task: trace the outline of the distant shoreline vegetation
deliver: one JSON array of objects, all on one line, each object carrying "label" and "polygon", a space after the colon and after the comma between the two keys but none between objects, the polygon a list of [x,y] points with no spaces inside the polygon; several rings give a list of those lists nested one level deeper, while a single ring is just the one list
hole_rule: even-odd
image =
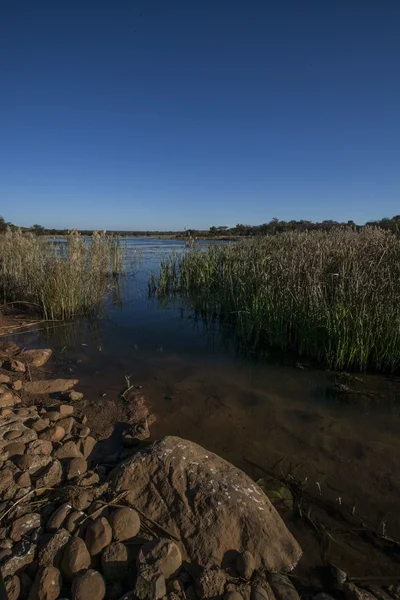
[{"label": "distant shoreline vegetation", "polygon": [[294,352],[331,368],[395,372],[400,368],[400,237],[380,228],[368,226],[357,230],[349,227],[337,228],[331,231],[284,232],[280,235],[265,235],[243,240],[233,244],[211,245],[206,248],[188,249],[184,254],[174,254],[163,260],[159,273],[152,276],[149,282],[149,291],[164,300],[179,295],[185,297],[196,313],[209,320],[215,320],[231,327],[235,339],[247,350],[264,351],[273,348]]},{"label": "distant shoreline vegetation", "polygon": [[[240,237],[250,237],[269,234],[274,235],[287,232],[316,231],[328,231],[338,228],[346,228],[359,231],[366,227],[378,227],[400,236],[400,215],[368,222],[364,225],[358,225],[353,221],[341,222],[330,220],[315,222],[307,220],[299,220],[283,221],[275,218],[268,222],[260,225],[252,225],[238,224],[234,227],[220,226],[212,226],[208,230],[186,229],[182,231],[143,231],[133,230],[115,231],[109,230],[105,231],[106,236],[116,234],[122,237],[154,237],[174,239],[196,238],[201,239],[234,239]],[[64,237],[70,234],[72,230],[62,229],[49,229],[37,224],[29,228],[25,228],[6,221],[0,215],[0,234],[8,229],[15,231],[30,232],[38,236],[43,235]],[[76,230],[83,236],[92,236],[95,230],[82,230]]]}]

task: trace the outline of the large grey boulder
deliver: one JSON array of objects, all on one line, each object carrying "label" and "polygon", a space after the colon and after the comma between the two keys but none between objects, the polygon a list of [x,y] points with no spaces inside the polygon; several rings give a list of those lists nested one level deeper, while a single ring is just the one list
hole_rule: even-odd
[{"label": "large grey boulder", "polygon": [[178,538],[184,558],[203,566],[211,564],[221,564],[227,551],[249,551],[254,556],[256,568],[263,567],[270,572],[288,571],[294,568],[301,556],[301,549],[264,493],[246,474],[218,456],[194,443],[177,437],[168,436],[141,450],[115,468],[109,475],[111,489],[117,493],[129,491],[124,500]]}]

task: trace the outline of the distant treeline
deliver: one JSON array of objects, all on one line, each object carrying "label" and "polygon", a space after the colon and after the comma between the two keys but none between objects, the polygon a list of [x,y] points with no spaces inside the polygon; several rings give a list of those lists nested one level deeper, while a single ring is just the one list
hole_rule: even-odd
[{"label": "distant treeline", "polygon": [[[275,218],[268,222],[260,225],[252,225],[238,224],[234,227],[222,226],[213,226],[206,230],[186,229],[182,231],[135,231],[131,230],[117,231],[107,231],[108,234],[117,234],[121,236],[132,237],[146,236],[180,238],[221,238],[256,236],[269,234],[273,235],[290,231],[327,231],[341,227],[347,227],[352,229],[359,230],[366,226],[379,227],[400,235],[400,214],[391,218],[384,218],[380,220],[370,221],[363,225],[358,225],[354,221],[340,222],[332,220],[325,220],[321,222],[315,222],[307,220],[299,220],[283,221]],[[0,233],[6,231],[8,227],[13,231],[20,229],[25,232],[31,232],[37,235],[66,236],[71,232],[67,229],[48,229],[40,225],[36,224],[29,228],[17,226],[4,220],[0,215]],[[89,236],[93,235],[93,230],[78,230],[82,235]]]}]

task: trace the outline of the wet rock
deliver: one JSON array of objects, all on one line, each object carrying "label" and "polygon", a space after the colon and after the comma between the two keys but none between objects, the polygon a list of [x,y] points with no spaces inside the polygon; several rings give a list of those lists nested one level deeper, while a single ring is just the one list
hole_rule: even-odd
[{"label": "wet rock", "polygon": [[4,578],[8,576],[13,575],[34,561],[37,545],[26,540],[22,540],[16,544],[13,549],[13,555],[5,561],[1,567],[1,571]]},{"label": "wet rock", "polygon": [[106,589],[104,580],[100,573],[92,569],[91,569],[77,576],[74,580],[72,586],[72,600],[95,600],[101,600],[105,597]]},{"label": "wet rock", "polygon": [[196,582],[196,590],[199,596],[205,599],[223,596],[227,578],[225,573],[220,568],[213,566],[213,567],[204,569]]},{"label": "wet rock", "polygon": [[85,513],[81,511],[73,511],[73,512],[69,514],[65,522],[65,526],[66,530],[70,533],[73,533],[83,521],[86,517]]},{"label": "wet rock", "polygon": [[36,483],[36,488],[49,487],[53,487],[60,483],[62,478],[62,470],[60,462],[57,460],[53,460],[51,464],[46,467],[44,472],[41,476],[37,478]]},{"label": "wet rock", "polygon": [[74,479],[87,472],[87,460],[82,457],[78,457],[70,460],[67,466],[66,472],[68,481]]},{"label": "wet rock", "polygon": [[67,516],[71,510],[71,505],[67,503],[64,503],[52,514],[47,523],[47,530],[51,532],[57,531],[62,525]]},{"label": "wet rock", "polygon": [[0,395],[0,408],[11,407],[21,403],[21,400],[17,396],[10,392],[5,392]]},{"label": "wet rock", "polygon": [[38,560],[39,566],[55,566],[58,568],[60,564],[64,548],[70,539],[69,533],[65,529],[61,529],[55,533],[46,544],[39,549]]},{"label": "wet rock", "polygon": [[301,549],[262,490],[243,472],[216,455],[187,440],[171,436],[158,441],[139,451],[115,468],[109,476],[112,491],[117,492],[129,491],[124,500],[136,507],[163,527],[185,541],[185,557],[202,566],[208,565],[210,556],[220,565],[226,552],[246,548],[256,558],[256,568],[263,567],[270,572],[293,569],[301,555]]},{"label": "wet rock", "polygon": [[135,596],[140,600],[158,600],[162,598],[166,595],[166,584],[164,575],[153,569],[149,569],[146,571],[141,572],[136,581],[135,590]]},{"label": "wet rock", "polygon": [[181,552],[176,543],[171,540],[165,539],[157,539],[146,543],[141,548],[138,556],[137,563],[140,572],[150,567],[162,573],[167,580],[171,576],[182,566],[182,557]]},{"label": "wet rock", "polygon": [[274,595],[270,586],[266,581],[263,585],[258,584],[251,588],[251,600],[275,600]]},{"label": "wet rock", "polygon": [[63,394],[63,398],[74,402],[79,401],[83,399],[83,393],[73,390]]},{"label": "wet rock", "polygon": [[276,574],[269,574],[268,581],[271,587],[276,600],[300,600],[298,593],[289,579],[286,575]]},{"label": "wet rock", "polygon": [[55,458],[60,459],[65,459],[82,457],[82,455],[74,441],[71,440],[64,443],[61,447],[57,449],[54,453]]},{"label": "wet rock", "polygon": [[44,431],[39,434],[39,439],[54,442],[61,441],[62,439],[65,435],[65,430],[61,427],[58,425],[56,425]]},{"label": "wet rock", "polygon": [[6,364],[6,368],[14,372],[26,373],[26,368],[24,363],[18,360],[12,360],[7,363]]},{"label": "wet rock", "polygon": [[26,382],[23,384],[23,388],[27,393],[34,394],[51,394],[65,391],[75,386],[78,382],[78,380],[68,379],[55,379],[51,380],[43,380],[31,382]]},{"label": "wet rock", "polygon": [[113,536],[116,541],[123,541],[128,540],[134,537],[139,533],[140,527],[140,518],[137,512],[134,509],[128,508],[122,508],[114,509],[111,513],[109,519],[113,532]]},{"label": "wet rock", "polygon": [[91,557],[84,541],[80,537],[75,537],[69,541],[64,550],[60,568],[63,575],[67,581],[72,581],[77,574],[89,568],[91,561]]},{"label": "wet rock", "polygon": [[86,532],[85,541],[90,554],[94,556],[98,554],[112,542],[112,529],[105,517],[100,517],[89,523]]},{"label": "wet rock", "polygon": [[29,444],[29,453],[33,455],[43,455],[48,456],[52,453],[53,445],[51,441],[45,440],[35,440]]},{"label": "wet rock", "polygon": [[248,550],[238,555],[236,562],[236,568],[239,575],[246,580],[250,579],[255,569],[255,560],[253,556]]},{"label": "wet rock", "polygon": [[14,576],[8,579],[5,583],[8,599],[6,600],[18,600],[19,596],[20,596],[21,586],[20,580],[18,576],[14,575]]},{"label": "wet rock", "polygon": [[28,513],[15,520],[12,525],[10,534],[10,538],[15,542],[19,541],[27,534],[31,532],[40,527],[41,521],[40,514],[36,513]]},{"label": "wet rock", "polygon": [[38,572],[29,595],[29,600],[56,600],[59,596],[62,585],[62,580],[60,572],[58,569],[52,566],[40,568]]},{"label": "wet rock", "polygon": [[80,450],[85,458],[87,459],[93,450],[96,444],[96,440],[93,437],[89,436],[85,438],[80,440]]},{"label": "wet rock", "polygon": [[23,488],[30,487],[31,485],[31,479],[29,473],[25,472],[23,472],[22,474],[16,475],[15,480],[16,483],[19,488]]},{"label": "wet rock", "polygon": [[342,589],[346,600],[376,600],[374,595],[367,591],[363,589],[359,588],[353,583],[345,582]]},{"label": "wet rock", "polygon": [[48,349],[33,349],[31,350],[27,350],[19,354],[18,357],[19,361],[25,364],[29,364],[30,366],[39,367],[44,366],[52,355],[52,350]]},{"label": "wet rock", "polygon": [[103,550],[101,559],[102,571],[107,581],[116,581],[120,579],[122,574],[125,573],[128,563],[128,551],[125,545],[119,542],[113,542]]}]

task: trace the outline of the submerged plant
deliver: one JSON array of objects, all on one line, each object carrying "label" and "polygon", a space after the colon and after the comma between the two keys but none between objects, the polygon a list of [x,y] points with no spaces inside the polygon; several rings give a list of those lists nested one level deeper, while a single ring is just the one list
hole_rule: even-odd
[{"label": "submerged plant", "polygon": [[339,229],[332,232],[305,232],[259,237],[234,244],[214,245],[204,249],[187,250],[181,255],[174,255],[162,263],[159,276],[152,276],[149,290],[163,297],[179,294],[186,296],[193,307],[208,319],[216,319],[231,325],[236,336],[244,345],[259,349],[271,347],[294,351],[334,368],[372,369],[394,371],[400,366],[400,239],[381,229],[365,227],[361,232]]}]

